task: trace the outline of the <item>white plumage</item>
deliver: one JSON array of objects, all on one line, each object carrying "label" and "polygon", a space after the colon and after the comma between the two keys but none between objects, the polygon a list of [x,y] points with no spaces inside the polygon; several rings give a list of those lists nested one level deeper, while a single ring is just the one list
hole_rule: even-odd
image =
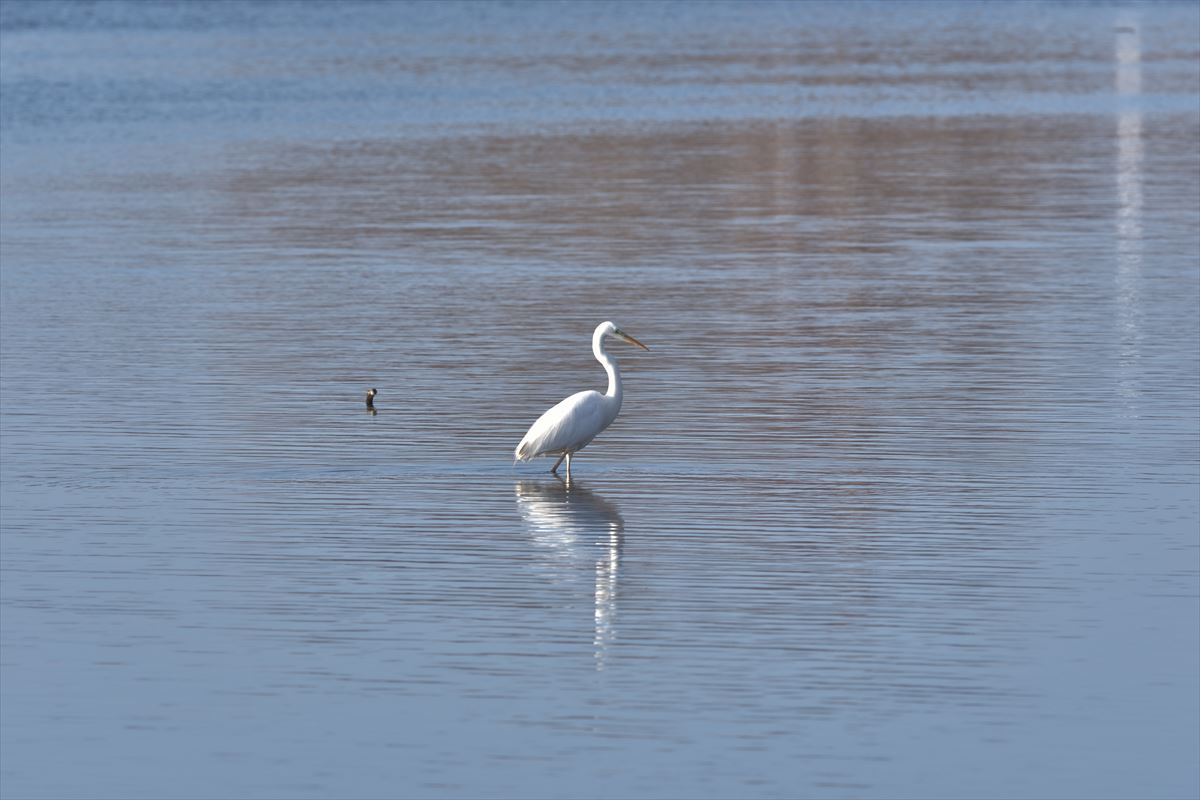
[{"label": "white plumage", "polygon": [[648,350],[642,343],[622,331],[610,320],[597,325],[592,338],[592,347],[595,357],[605,368],[609,380],[607,392],[603,394],[593,390],[581,391],[566,398],[542,414],[530,428],[514,451],[516,460],[527,461],[542,455],[558,455],[551,472],[557,475],[557,468],[565,457],[567,461],[567,475],[570,476],[571,455],[584,447],[615,420],[622,405],[622,388],[620,372],[616,362],[604,350],[604,340],[610,336]]}]

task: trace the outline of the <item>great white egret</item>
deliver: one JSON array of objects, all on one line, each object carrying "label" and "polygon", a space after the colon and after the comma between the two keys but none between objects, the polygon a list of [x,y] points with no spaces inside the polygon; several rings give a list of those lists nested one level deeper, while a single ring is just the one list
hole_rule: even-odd
[{"label": "great white egret", "polygon": [[613,337],[647,350],[646,346],[621,330],[610,320],[597,325],[592,337],[592,349],[596,358],[604,367],[608,376],[608,388],[606,393],[590,390],[581,391],[566,398],[542,414],[530,428],[515,449],[515,460],[526,461],[542,455],[557,455],[558,459],[550,471],[554,474],[565,457],[567,464],[567,475],[569,479],[572,454],[584,447],[615,420],[622,405],[622,384],[618,365],[605,351],[604,344],[606,337]]}]

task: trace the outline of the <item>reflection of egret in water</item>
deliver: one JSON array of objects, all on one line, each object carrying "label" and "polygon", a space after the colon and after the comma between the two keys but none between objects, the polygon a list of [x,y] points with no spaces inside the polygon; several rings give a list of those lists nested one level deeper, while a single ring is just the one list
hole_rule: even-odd
[{"label": "reflection of egret in water", "polygon": [[594,644],[597,669],[603,669],[608,648],[615,636],[618,568],[623,538],[624,522],[615,505],[574,482],[518,481],[515,486],[518,508],[535,543],[545,548],[547,553],[564,569],[572,570],[595,564],[594,614]]}]

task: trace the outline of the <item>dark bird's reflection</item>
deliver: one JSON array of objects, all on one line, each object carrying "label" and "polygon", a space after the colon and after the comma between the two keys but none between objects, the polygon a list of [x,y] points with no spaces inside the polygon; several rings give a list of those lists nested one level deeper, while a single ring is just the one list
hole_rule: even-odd
[{"label": "dark bird's reflection", "polygon": [[618,570],[623,540],[624,521],[615,505],[576,482],[522,480],[515,484],[518,509],[535,544],[544,548],[564,570],[574,570],[594,564],[595,576],[594,607],[594,647],[597,669],[603,669],[608,650],[615,636]]}]

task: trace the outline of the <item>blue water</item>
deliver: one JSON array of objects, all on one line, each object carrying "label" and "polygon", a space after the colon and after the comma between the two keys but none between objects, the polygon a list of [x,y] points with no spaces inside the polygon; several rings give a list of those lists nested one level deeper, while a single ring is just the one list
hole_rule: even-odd
[{"label": "blue water", "polygon": [[[781,4],[5,3],[0,25],[0,792],[2,797],[1196,797],[1200,792],[1200,15],[1194,5]],[[626,381],[622,416],[575,459],[570,485],[549,475],[549,460],[513,466],[512,448],[544,408],[605,378],[588,347],[592,328],[611,318],[651,348],[613,347]],[[379,387],[374,416],[362,404],[367,387]]]}]

